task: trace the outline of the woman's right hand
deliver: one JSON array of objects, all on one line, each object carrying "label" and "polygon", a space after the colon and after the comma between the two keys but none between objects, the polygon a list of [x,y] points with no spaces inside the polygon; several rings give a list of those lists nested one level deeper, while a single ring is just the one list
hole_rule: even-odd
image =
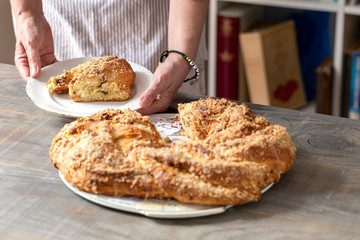
[{"label": "woman's right hand", "polygon": [[23,80],[27,83],[28,77],[36,77],[39,75],[41,68],[57,61],[54,52],[54,44],[51,29],[43,14],[33,14],[28,12],[16,17],[16,34],[15,57],[15,64]]}]

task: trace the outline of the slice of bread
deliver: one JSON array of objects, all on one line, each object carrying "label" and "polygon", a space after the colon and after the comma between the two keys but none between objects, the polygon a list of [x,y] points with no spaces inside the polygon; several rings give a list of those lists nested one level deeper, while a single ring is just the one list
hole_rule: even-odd
[{"label": "slice of bread", "polygon": [[132,91],[131,87],[134,85],[136,75],[131,66],[124,58],[119,58],[115,56],[105,56],[107,57],[92,58],[91,61],[80,64],[69,71],[64,71],[63,74],[50,78],[47,84],[50,93],[64,93],[68,92],[74,102],[108,101],[121,101],[129,99],[131,97]]}]

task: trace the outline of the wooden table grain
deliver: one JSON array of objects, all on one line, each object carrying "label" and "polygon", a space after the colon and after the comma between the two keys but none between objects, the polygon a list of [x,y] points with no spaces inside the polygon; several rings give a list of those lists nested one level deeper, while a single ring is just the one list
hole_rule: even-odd
[{"label": "wooden table grain", "polygon": [[[281,177],[280,182],[263,195],[259,202],[234,207],[219,215],[185,219],[155,219],[102,207],[83,199],[69,190],[60,179],[48,156],[48,150],[54,136],[64,125],[74,119],[50,113],[36,107],[26,95],[25,85],[13,65],[0,64],[0,210],[0,239],[205,239],[351,239],[360,239],[360,121],[305,112],[249,104],[255,114],[265,116],[271,123],[286,126],[297,148],[296,158],[293,168]],[[197,98],[179,94],[172,104],[170,109],[176,109],[176,103],[191,101]]]}]

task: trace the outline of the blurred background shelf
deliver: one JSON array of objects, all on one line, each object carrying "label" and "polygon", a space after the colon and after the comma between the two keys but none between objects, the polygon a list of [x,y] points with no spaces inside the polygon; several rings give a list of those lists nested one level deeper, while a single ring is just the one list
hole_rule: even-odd
[{"label": "blurred background shelf", "polygon": [[343,60],[344,52],[353,41],[359,37],[360,10],[360,6],[350,6],[346,0],[329,1],[283,0],[211,0],[210,3],[208,25],[209,53],[209,57],[207,77],[208,83],[207,90],[208,95],[212,96],[216,96],[216,73],[217,27],[217,18],[219,9],[226,4],[230,3],[234,3],[250,5],[260,5],[266,7],[284,9],[284,8],[295,11],[311,10],[316,11],[329,12],[332,17],[332,21],[330,25],[332,36],[331,42],[333,62],[333,79],[332,102],[332,115],[340,116],[342,91],[342,81]]},{"label": "blurred background shelf", "polygon": [[318,1],[296,0],[219,0],[219,2],[230,2],[248,4],[267,6],[289,8],[307,10],[314,10],[321,11],[336,12],[338,9],[338,4],[337,2],[323,1]]}]

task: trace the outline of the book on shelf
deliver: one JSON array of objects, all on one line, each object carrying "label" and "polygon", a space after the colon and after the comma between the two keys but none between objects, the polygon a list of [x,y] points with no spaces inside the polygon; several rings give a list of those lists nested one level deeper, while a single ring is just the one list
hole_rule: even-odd
[{"label": "book on shelf", "polygon": [[331,115],[332,90],[333,82],[333,60],[331,56],[325,58],[322,62],[316,69],[317,82],[316,91],[316,112],[319,113],[324,114]]},{"label": "book on shelf", "polygon": [[316,101],[316,93],[317,89],[316,86],[317,80],[316,69],[326,57],[332,55],[329,28],[329,23],[330,13],[328,12],[314,11],[306,10],[301,12],[291,13],[290,18],[294,21],[295,25],[300,64],[304,87],[307,101]]},{"label": "book on shelf", "polygon": [[240,40],[246,73],[249,92],[251,102],[260,104],[295,109],[304,106],[306,102],[305,94],[300,67],[294,22],[292,20],[276,24],[264,24],[254,28],[252,31],[246,32],[240,34]]},{"label": "book on shelf", "polygon": [[354,119],[360,120],[360,51],[354,51],[352,55],[351,75],[350,86],[350,92],[349,111],[349,118]]},{"label": "book on shelf", "polygon": [[243,63],[241,59],[241,50],[239,42],[239,32],[246,31],[258,21],[262,18],[262,7],[258,6],[237,4],[229,4],[218,11],[217,51],[217,59],[216,96],[235,100],[248,101],[248,95]]},{"label": "book on shelf", "polygon": [[341,104],[341,117],[345,117],[348,118],[349,116],[349,112],[350,96],[349,98],[350,92],[351,73],[352,57],[352,53],[346,52],[344,54],[343,60],[343,64],[342,83]]},{"label": "book on shelf", "polygon": [[360,44],[358,41],[354,41],[353,43],[349,44],[349,48],[344,51],[343,62],[342,83],[341,104],[341,116],[344,117],[349,117],[350,99],[350,88],[352,69],[353,57],[353,53],[359,48]]},{"label": "book on shelf", "polygon": [[342,117],[346,117],[355,119],[359,119],[359,114],[356,109],[357,102],[356,95],[357,94],[355,89],[356,85],[356,80],[359,76],[360,69],[357,64],[360,51],[360,39],[353,39],[351,42],[346,44],[347,47],[344,52],[343,59],[342,85],[341,100],[341,106],[340,113]]}]

